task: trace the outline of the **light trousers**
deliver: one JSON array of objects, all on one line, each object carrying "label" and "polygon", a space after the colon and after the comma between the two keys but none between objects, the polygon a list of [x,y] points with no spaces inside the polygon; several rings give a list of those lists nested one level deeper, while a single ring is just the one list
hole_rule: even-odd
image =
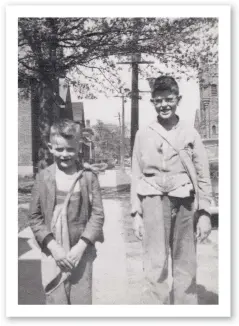
[{"label": "light trousers", "polygon": [[[194,228],[194,220],[193,197],[184,198],[180,198],[164,196],[146,196],[142,198],[143,219],[145,232],[143,243],[144,289],[142,295],[142,304],[197,304],[196,279],[196,272],[197,268],[196,257],[196,246]],[[168,283],[168,261],[169,253],[171,254],[173,284],[170,290]]]}]

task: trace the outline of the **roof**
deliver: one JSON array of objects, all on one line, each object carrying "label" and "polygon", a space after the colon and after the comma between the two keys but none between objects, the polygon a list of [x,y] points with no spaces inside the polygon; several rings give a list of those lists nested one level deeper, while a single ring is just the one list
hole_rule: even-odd
[{"label": "roof", "polygon": [[197,108],[195,115],[194,126],[196,130],[200,133],[200,121],[201,123],[200,118],[200,112]]}]

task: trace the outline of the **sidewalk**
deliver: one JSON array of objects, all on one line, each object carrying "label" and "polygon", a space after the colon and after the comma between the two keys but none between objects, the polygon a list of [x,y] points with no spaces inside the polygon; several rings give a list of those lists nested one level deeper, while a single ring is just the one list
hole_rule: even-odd
[{"label": "sidewalk", "polygon": [[93,304],[127,304],[127,295],[126,297],[128,283],[126,265],[126,258],[125,245],[123,237],[123,230],[121,220],[122,217],[120,204],[112,200],[104,200],[105,217],[106,217],[104,226],[105,242],[98,245],[98,257],[94,264],[93,285],[93,290],[94,294],[93,299]]},{"label": "sidewalk", "polygon": [[[136,239],[133,233],[132,226],[132,219],[129,215],[130,210],[129,195],[129,176],[121,171],[117,170],[108,170],[103,174],[99,175],[100,186],[106,190],[103,201],[105,213],[105,223],[104,227],[105,241],[103,244],[97,244],[97,257],[94,264],[93,283],[93,304],[138,304],[140,290],[141,286],[143,269],[142,264],[142,247],[141,242]],[[40,265],[40,250],[29,227],[19,232],[19,304],[44,304],[44,295],[41,284]],[[200,304],[217,304],[218,300],[218,231],[214,230],[205,244],[200,244],[197,249],[198,257],[198,284],[199,300]],[[22,203],[25,208],[26,204]]]}]

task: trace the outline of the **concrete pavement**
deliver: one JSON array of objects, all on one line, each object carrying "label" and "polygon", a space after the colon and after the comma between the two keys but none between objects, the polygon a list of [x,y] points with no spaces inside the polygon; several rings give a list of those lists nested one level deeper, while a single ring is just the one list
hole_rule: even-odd
[{"label": "concrete pavement", "polygon": [[[124,214],[122,203],[116,198],[111,199],[104,199],[103,202],[106,217],[104,226],[105,240],[104,244],[97,244],[97,257],[94,264],[93,285],[93,304],[137,304],[138,302],[142,272],[141,243],[135,240],[127,241],[123,233],[127,232],[123,218]],[[40,250],[29,227],[19,233],[19,304],[44,304],[44,295],[41,284],[40,265]],[[205,244],[198,245],[198,283],[199,295],[201,304],[216,304],[218,301],[218,236],[217,230],[214,230]],[[127,176],[118,178],[115,170],[108,170],[98,176],[102,188],[112,188],[127,183]]]}]

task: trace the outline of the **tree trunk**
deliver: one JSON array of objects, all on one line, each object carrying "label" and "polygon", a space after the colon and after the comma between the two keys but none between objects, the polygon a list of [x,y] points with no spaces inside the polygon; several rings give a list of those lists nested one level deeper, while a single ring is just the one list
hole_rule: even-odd
[{"label": "tree trunk", "polygon": [[49,58],[46,60],[40,60],[39,65],[41,72],[42,79],[36,88],[35,95],[35,102],[33,108],[33,119],[34,123],[33,128],[37,128],[33,132],[34,148],[33,146],[34,156],[34,162],[35,170],[43,169],[53,163],[53,158],[48,148],[49,136],[50,128],[54,121],[60,118],[64,118],[61,114],[61,106],[64,102],[59,95],[59,79],[56,68],[57,62],[57,28],[56,19],[52,18],[48,18],[48,25],[51,29],[51,42],[49,42]]},{"label": "tree trunk", "polygon": [[40,108],[38,124],[39,124],[40,137],[41,141],[40,142],[40,146],[38,152],[38,169],[43,169],[53,163],[53,157],[49,151],[48,147],[50,128],[54,121],[59,115],[57,108],[54,101],[54,95],[53,90],[44,85],[40,95]]}]

